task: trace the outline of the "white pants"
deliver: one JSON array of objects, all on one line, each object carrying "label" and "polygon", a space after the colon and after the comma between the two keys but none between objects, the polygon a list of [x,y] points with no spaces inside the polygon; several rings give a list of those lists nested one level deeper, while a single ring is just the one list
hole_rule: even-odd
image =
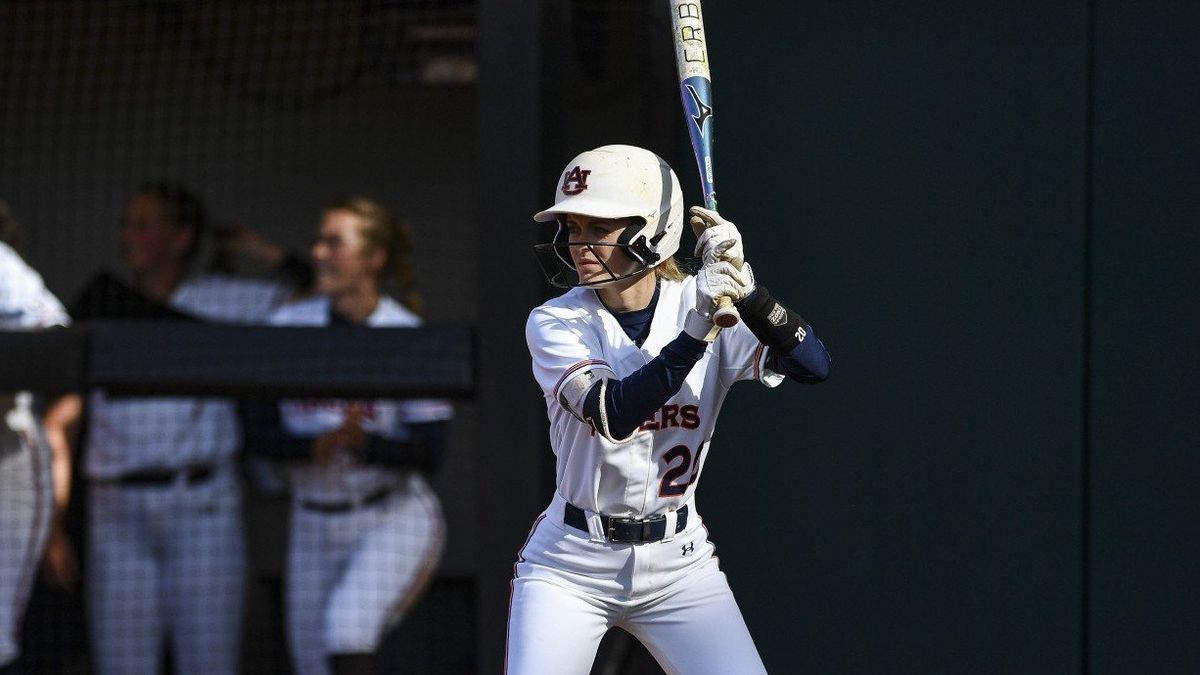
[{"label": "white pants", "polygon": [[21,431],[15,431],[6,424],[4,411],[0,411],[0,667],[18,658],[19,650],[19,630],[49,529],[53,507],[53,495],[50,460],[51,454],[39,427],[33,424],[21,426]]},{"label": "white pants", "polygon": [[96,483],[90,487],[90,520],[88,558],[89,625],[95,668],[102,675],[159,675],[165,635],[170,634],[175,672],[181,675],[217,675],[237,673],[240,655],[246,564],[240,494],[232,466],[227,464],[205,482],[190,486],[178,479],[174,485],[142,486]]},{"label": "white pants", "polygon": [[766,672],[739,609],[693,505],[686,529],[667,541],[638,544],[614,544],[592,541],[588,534],[563,524],[563,500],[559,496],[539,519],[518,557],[510,607],[506,672],[511,675],[590,673],[601,638],[610,627],[621,627],[642,641],[668,674],[749,675]]},{"label": "white pants", "polygon": [[425,590],[442,552],[444,523],[437,497],[420,476],[412,475],[406,484],[381,502],[338,513],[325,513],[294,505],[288,561],[287,588],[287,620],[290,646],[296,675],[325,675],[329,672],[328,657],[335,654],[363,654],[375,652],[389,629],[395,626]]}]

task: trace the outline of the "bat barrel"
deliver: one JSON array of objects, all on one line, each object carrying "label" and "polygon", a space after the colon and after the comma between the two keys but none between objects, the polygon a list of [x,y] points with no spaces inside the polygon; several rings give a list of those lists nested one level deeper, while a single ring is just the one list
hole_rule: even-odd
[{"label": "bat barrel", "polygon": [[707,208],[717,211],[717,206],[712,156],[713,136],[713,114],[711,78],[701,6],[699,0],[671,0],[671,13],[676,60],[680,83],[680,94],[690,139],[700,176],[703,200]]}]

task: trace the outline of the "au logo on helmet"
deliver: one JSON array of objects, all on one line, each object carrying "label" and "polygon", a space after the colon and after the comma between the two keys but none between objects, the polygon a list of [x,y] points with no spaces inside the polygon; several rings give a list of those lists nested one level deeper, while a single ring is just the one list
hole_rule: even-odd
[{"label": "au logo on helmet", "polygon": [[592,170],[584,170],[577,165],[565,174],[561,190],[564,194],[571,195],[579,194],[588,188],[587,180]]}]

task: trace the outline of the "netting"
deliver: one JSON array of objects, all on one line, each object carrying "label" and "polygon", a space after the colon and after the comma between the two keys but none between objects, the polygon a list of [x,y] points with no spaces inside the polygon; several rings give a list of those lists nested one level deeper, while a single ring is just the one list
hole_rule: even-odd
[{"label": "netting", "polygon": [[[396,343],[357,335],[357,326],[279,343],[276,336],[221,333],[220,324],[413,326],[415,308],[432,322],[468,322],[475,318],[473,273],[468,263],[450,277],[441,273],[446,260],[463,260],[462,234],[474,220],[450,179],[474,163],[475,3],[461,0],[245,2],[21,1],[0,3],[0,198],[7,204],[0,239],[10,240],[24,259],[0,251],[0,329],[66,323],[66,317],[45,310],[47,290],[62,300],[79,332],[31,347],[8,341],[0,373],[43,376],[39,396],[0,393],[0,670],[18,657],[27,672],[327,672],[334,660],[404,659],[414,672],[461,672],[471,668],[467,525],[448,541],[446,521],[466,522],[472,500],[454,485],[471,485],[469,457],[453,449],[469,436],[470,411],[456,420],[446,398],[411,398],[423,392],[451,392],[436,364],[448,344],[445,333],[397,351]],[[107,361],[109,386],[123,378],[134,384],[133,391],[88,387],[79,398],[61,398],[63,373],[48,375],[47,364],[94,373]],[[67,511],[55,507],[68,496],[56,480],[69,463],[74,475]],[[119,322],[168,321],[137,336]],[[318,398],[375,380],[355,397]],[[437,495],[449,491],[455,506],[444,514]],[[38,423],[46,410],[70,425]],[[353,290],[366,279],[383,297]],[[290,399],[271,388],[291,378]],[[351,223],[330,223],[333,209]],[[413,365],[385,364],[398,354]],[[332,300],[356,295],[368,304]]]}]

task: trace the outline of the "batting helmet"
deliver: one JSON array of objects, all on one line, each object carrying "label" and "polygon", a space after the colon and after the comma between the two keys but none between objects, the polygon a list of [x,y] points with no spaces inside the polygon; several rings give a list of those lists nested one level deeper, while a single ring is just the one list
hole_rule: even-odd
[{"label": "batting helmet", "polygon": [[632,218],[637,219],[620,234],[617,245],[641,266],[632,273],[587,285],[594,286],[639,274],[667,260],[678,250],[684,224],[682,191],[677,176],[664,160],[648,150],[628,145],[606,145],[580,154],[566,165],[556,186],[554,206],[534,214],[534,220],[541,222],[558,221],[558,228],[552,243],[534,247],[543,261],[552,253],[560,269],[554,273],[546,268],[551,283],[565,287],[579,285],[570,256],[567,250],[567,232],[565,218],[568,214],[609,219]]}]

